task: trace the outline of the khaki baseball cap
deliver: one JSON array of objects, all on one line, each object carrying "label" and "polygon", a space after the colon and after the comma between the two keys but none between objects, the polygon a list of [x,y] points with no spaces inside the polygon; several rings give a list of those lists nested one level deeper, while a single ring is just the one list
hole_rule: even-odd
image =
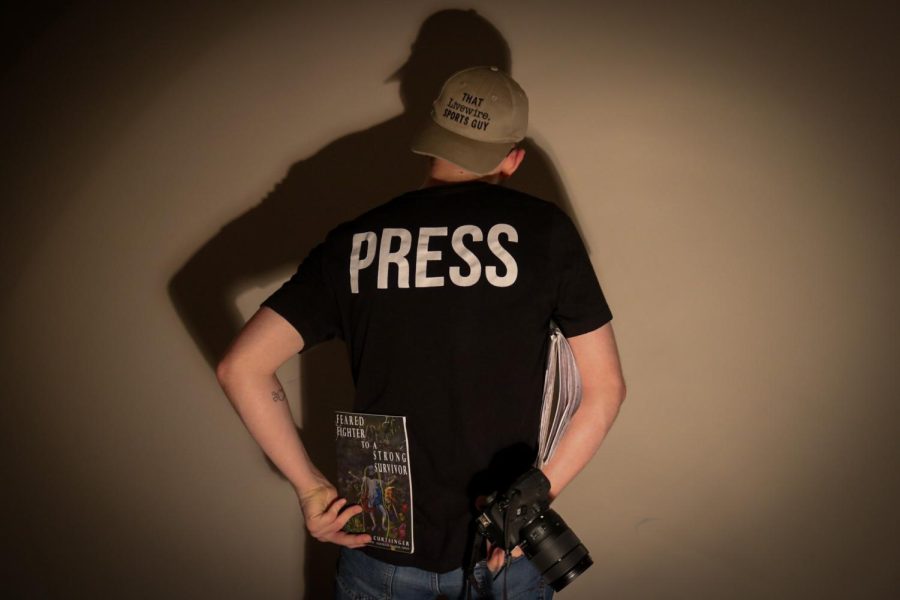
[{"label": "khaki baseball cap", "polygon": [[465,69],[454,74],[445,83],[433,106],[430,118],[412,141],[411,149],[414,153],[442,158],[478,175],[485,175],[497,167],[516,143],[525,138],[528,119],[528,99],[521,87],[508,75],[496,67],[482,66]]}]

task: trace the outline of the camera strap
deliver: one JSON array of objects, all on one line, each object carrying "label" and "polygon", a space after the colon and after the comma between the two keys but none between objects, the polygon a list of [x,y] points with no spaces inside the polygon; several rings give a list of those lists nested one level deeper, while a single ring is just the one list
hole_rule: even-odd
[{"label": "camera strap", "polygon": [[[465,572],[465,578],[467,582],[466,589],[466,600],[471,600],[471,588],[475,588],[480,598],[489,598],[491,589],[486,587],[474,576],[475,565],[482,559],[487,559],[487,549],[486,544],[487,538],[476,528],[474,535],[472,548],[470,554],[470,560]],[[503,600],[506,600],[508,587],[508,575],[511,552],[509,549],[504,549],[505,555],[504,563],[501,567],[501,570],[504,574]],[[509,515],[507,511],[504,511],[504,532],[508,532],[509,524]],[[499,572],[491,578],[494,580],[500,574]]]},{"label": "camera strap", "polygon": [[465,571],[465,578],[467,582],[466,589],[466,600],[471,600],[471,590],[473,586],[476,590],[479,597],[487,597],[490,590],[484,588],[483,584],[474,576],[475,566],[480,560],[486,556],[486,538],[476,529],[470,554],[470,559]]}]

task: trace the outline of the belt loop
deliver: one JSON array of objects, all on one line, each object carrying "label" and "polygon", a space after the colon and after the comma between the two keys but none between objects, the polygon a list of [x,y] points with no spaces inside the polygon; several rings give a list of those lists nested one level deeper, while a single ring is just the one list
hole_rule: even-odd
[{"label": "belt loop", "polygon": [[392,597],[392,581],[397,568],[396,566],[388,563],[380,562],[383,566],[384,596],[382,597],[386,600],[390,600]]}]

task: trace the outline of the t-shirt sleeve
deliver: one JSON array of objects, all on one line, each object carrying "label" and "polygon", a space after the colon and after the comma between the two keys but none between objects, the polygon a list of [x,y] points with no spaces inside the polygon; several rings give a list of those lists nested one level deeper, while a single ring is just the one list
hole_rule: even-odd
[{"label": "t-shirt sleeve", "polygon": [[612,315],[580,235],[569,217],[561,211],[557,211],[551,241],[551,255],[554,261],[554,268],[558,274],[556,301],[552,319],[567,338],[590,332],[612,320]]},{"label": "t-shirt sleeve", "polygon": [[336,337],[343,338],[340,315],[337,300],[327,272],[325,242],[315,247],[302,262],[292,277],[283,283],[281,287],[259,305],[269,307],[287,320],[302,336],[304,343],[301,353],[321,342]]}]

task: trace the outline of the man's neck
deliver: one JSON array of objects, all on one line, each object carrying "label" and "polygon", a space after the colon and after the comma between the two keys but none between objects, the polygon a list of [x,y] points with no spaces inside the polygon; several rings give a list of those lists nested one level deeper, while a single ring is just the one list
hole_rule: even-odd
[{"label": "man's neck", "polygon": [[430,162],[426,178],[421,187],[423,188],[444,185],[477,181],[481,181],[494,184],[501,182],[504,178],[499,172],[488,174],[483,176],[473,173],[445,160],[437,158],[433,158]]},{"label": "man's neck", "polygon": [[487,183],[496,184],[500,183],[501,179],[499,175],[492,175],[481,177],[458,179],[450,179],[438,178],[429,173],[420,188],[425,188],[437,186],[456,184],[479,181]]}]

